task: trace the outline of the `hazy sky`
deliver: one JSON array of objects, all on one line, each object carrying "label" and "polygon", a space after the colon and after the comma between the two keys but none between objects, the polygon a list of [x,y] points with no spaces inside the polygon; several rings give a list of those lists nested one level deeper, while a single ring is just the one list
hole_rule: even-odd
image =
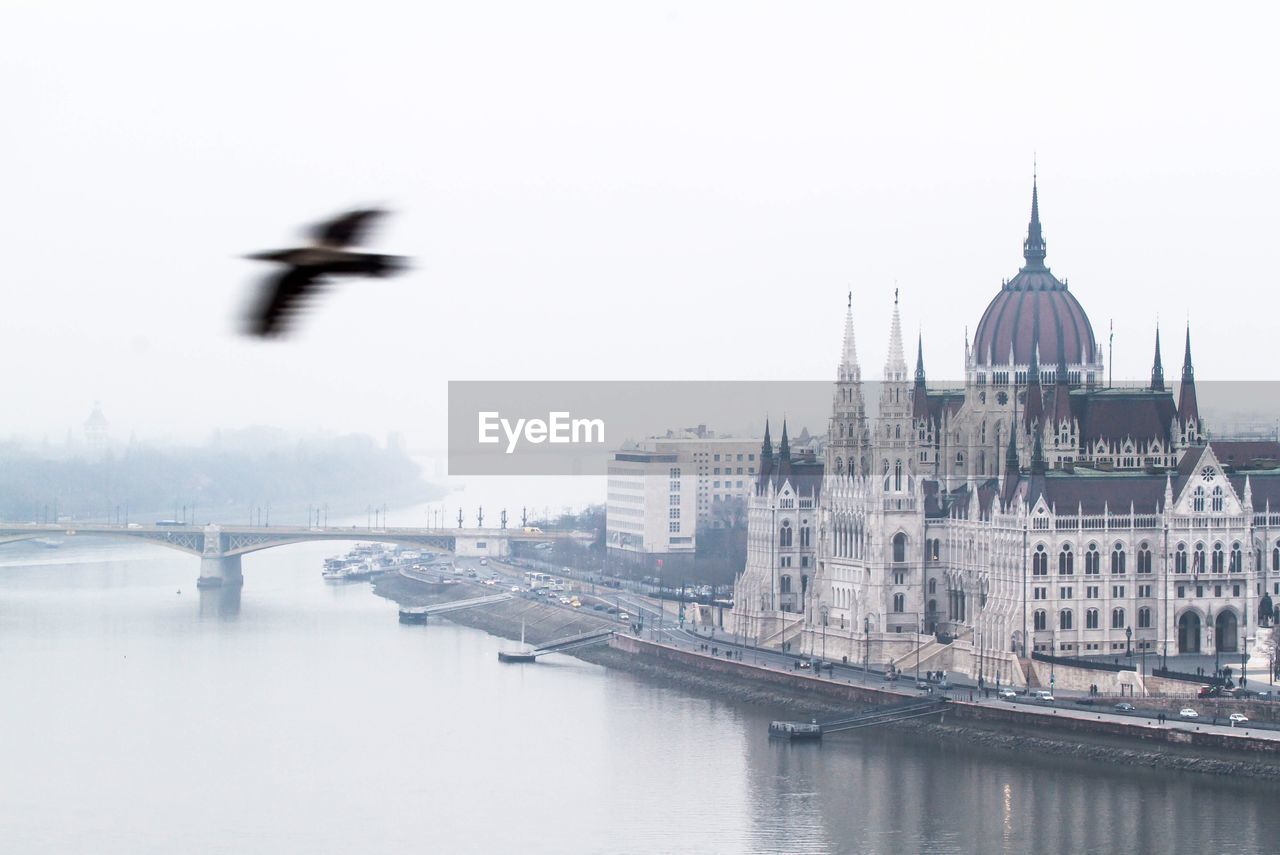
[{"label": "hazy sky", "polygon": [[[1274,378],[1277,105],[1274,7],[1152,4],[480,3],[0,2],[0,90],[4,111],[0,217],[7,299],[0,323],[6,366],[6,432],[60,436],[100,398],[117,434],[196,436],[215,426],[253,424],[409,433],[416,445],[442,443],[447,379],[819,379],[833,376],[848,287],[853,289],[863,370],[879,376],[896,280],[909,335],[922,327],[931,377],[960,376],[964,333],[1021,261],[1035,151],[1049,264],[1086,306],[1100,342],[1114,317],[1116,378],[1147,374],[1157,313],[1166,328],[1165,366],[1176,374],[1184,321],[1191,314],[1199,378]],[[292,341],[264,344],[239,337],[235,317],[263,266],[237,256],[289,244],[302,224],[369,201],[398,211],[373,245],[417,259],[411,276],[336,286]]]}]

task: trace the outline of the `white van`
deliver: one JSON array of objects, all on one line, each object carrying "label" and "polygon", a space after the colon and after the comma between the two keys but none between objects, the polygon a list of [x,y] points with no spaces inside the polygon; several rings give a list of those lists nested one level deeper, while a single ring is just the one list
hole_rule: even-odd
[{"label": "white van", "polygon": [[1053,702],[1055,699],[1051,691],[1045,690],[1039,690],[1033,693],[1033,698],[1040,701]]}]

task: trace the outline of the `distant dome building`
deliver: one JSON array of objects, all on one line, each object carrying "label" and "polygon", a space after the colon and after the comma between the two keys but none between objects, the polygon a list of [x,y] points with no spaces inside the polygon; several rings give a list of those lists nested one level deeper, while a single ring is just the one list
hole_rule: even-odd
[{"label": "distant dome building", "polygon": [[1102,362],[1090,321],[1082,306],[1065,284],[1056,278],[1045,264],[1046,250],[1038,211],[1038,189],[1033,181],[1032,211],[1024,251],[1025,264],[991,301],[978,324],[971,352],[971,362],[978,368],[994,367],[1025,371],[1036,356],[1037,363],[1047,369],[1042,381],[1052,382],[1052,372],[1060,360],[1065,362],[1073,383],[1090,386],[1101,380]]},{"label": "distant dome building", "polygon": [[84,434],[86,443],[92,448],[104,448],[109,442],[109,424],[102,410],[100,402],[95,401],[91,412],[84,425]]}]

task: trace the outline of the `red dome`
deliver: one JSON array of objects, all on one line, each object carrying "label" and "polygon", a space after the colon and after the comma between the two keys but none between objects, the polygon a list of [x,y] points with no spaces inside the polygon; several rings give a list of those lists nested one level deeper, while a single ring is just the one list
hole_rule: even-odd
[{"label": "red dome", "polygon": [[973,345],[976,364],[982,365],[1008,365],[1012,353],[1012,363],[1022,365],[1029,364],[1037,341],[1040,365],[1054,366],[1061,355],[1069,365],[1096,364],[1097,347],[1092,328],[1086,313],[1078,301],[1044,264],[1045,250],[1038,213],[1038,192],[1034,184],[1031,221],[1024,249],[1026,264],[1013,279],[1009,281],[989,304],[978,325]]}]

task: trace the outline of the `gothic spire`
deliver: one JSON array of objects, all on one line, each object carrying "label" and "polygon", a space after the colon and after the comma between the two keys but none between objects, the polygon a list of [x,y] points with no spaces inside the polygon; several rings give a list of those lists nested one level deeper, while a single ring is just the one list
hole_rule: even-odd
[{"label": "gothic spire", "polygon": [[1016,441],[1017,431],[1016,418],[1011,419],[1009,442],[1006,455],[1006,471],[1015,473],[1016,474],[1019,468],[1019,461]]},{"label": "gothic spire", "polygon": [[779,485],[791,475],[791,457],[787,426],[785,418],[784,419],[779,449],[778,472],[778,483]]},{"label": "gothic spire", "polygon": [[1195,387],[1191,353],[1189,325],[1188,325],[1186,339],[1183,369],[1179,393],[1178,413],[1183,425],[1190,423],[1195,424],[1199,422],[1197,397]]},{"label": "gothic spire", "polygon": [[1150,388],[1154,391],[1165,391],[1164,376],[1161,357],[1160,337],[1159,328],[1157,325],[1155,341],[1155,351],[1151,377],[1151,384]]},{"label": "gothic spire", "polygon": [[914,378],[916,387],[923,387],[926,385],[925,380],[925,372],[923,364],[922,339],[922,334],[918,334],[918,341],[917,360]]},{"label": "gothic spire", "polygon": [[1024,243],[1024,258],[1026,262],[1025,269],[1044,269],[1044,260],[1046,256],[1046,244],[1043,238],[1038,206],[1038,194],[1037,177],[1033,171],[1033,189],[1031,215],[1028,231],[1028,235]]},{"label": "gothic spire", "polygon": [[1040,432],[1036,431],[1034,436],[1031,461],[1031,475],[1044,475],[1047,469],[1043,449],[1043,444]]},{"label": "gothic spire", "polygon": [[895,294],[888,353],[884,373],[884,381],[889,382],[906,382],[906,366],[903,345],[897,288],[895,288]]},{"label": "gothic spire", "polygon": [[761,461],[772,460],[773,454],[773,449],[770,434],[770,429],[768,419],[766,419],[764,435],[761,452]]},{"label": "gothic spire", "polygon": [[838,371],[838,376],[841,381],[848,381],[855,382],[860,381],[860,367],[857,360],[855,336],[852,309],[852,292],[850,291],[848,297],[841,361]]},{"label": "gothic spire", "polygon": [[922,334],[918,337],[917,360],[915,371],[914,386],[912,392],[912,416],[915,420],[928,418],[928,405],[926,380],[923,362],[922,341]]},{"label": "gothic spire", "polygon": [[1040,381],[1039,348],[1039,313],[1037,302],[1033,325],[1033,338],[1031,359],[1027,374],[1026,402],[1024,412],[1024,423],[1026,430],[1038,433],[1043,420],[1044,397]]}]

